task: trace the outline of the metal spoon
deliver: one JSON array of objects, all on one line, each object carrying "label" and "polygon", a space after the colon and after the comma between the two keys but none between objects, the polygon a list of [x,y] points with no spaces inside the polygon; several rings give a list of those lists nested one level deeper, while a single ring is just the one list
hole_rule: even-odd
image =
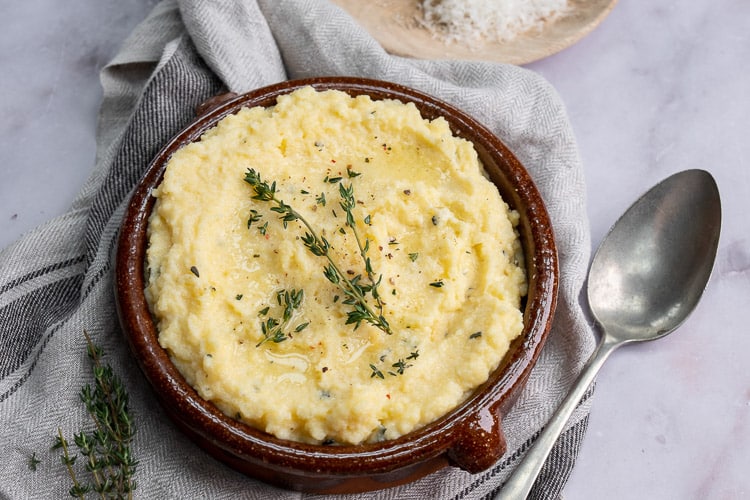
[{"label": "metal spoon", "polygon": [[673,175],[655,186],[634,203],[613,226],[594,256],[588,279],[588,298],[591,310],[602,331],[601,340],[567,397],[495,499],[500,500],[517,500],[526,499],[549,453],[571,415],[608,356],[617,348],[626,343],[658,339],[673,331],[686,319],[699,301],[711,273],[719,240],[721,220],[721,207],[719,193],[713,177],[703,170],[688,170]]}]

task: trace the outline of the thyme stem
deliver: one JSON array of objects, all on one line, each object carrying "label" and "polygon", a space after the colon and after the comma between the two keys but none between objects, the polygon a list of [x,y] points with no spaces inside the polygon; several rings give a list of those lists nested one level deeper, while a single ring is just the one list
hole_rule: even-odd
[{"label": "thyme stem", "polygon": [[88,490],[88,488],[80,484],[72,465],[75,463],[75,456],[71,457],[69,450],[68,444],[63,435],[61,428],[58,427],[58,432],[56,445],[63,449],[62,450],[61,462],[64,464],[73,483],[73,487],[69,491],[70,495],[77,498],[83,499],[85,494]]},{"label": "thyme stem", "polygon": [[367,252],[369,249],[369,239],[366,239],[363,246],[353,215],[353,210],[355,206],[355,202],[353,192],[353,186],[350,182],[347,188],[343,183],[339,185],[339,193],[342,199],[340,205],[347,215],[346,225],[350,227],[354,236],[362,259],[365,264],[365,268],[369,280],[373,287],[372,294],[376,302],[379,315],[382,318],[383,310],[383,303],[377,291],[377,287],[382,279],[382,274],[376,281]]}]

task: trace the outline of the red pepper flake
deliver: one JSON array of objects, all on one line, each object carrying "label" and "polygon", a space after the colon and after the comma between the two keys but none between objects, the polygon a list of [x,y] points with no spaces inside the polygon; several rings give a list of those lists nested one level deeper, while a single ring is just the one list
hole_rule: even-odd
[{"label": "red pepper flake", "polygon": [[391,400],[389,399],[391,399],[391,395],[390,394],[386,394],[387,399]]}]

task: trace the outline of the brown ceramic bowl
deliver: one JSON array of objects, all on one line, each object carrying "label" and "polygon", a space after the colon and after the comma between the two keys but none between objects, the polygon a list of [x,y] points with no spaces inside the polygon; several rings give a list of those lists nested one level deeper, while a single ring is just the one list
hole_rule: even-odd
[{"label": "brown ceramic bowl", "polygon": [[[356,492],[385,488],[415,480],[449,464],[474,473],[490,468],[506,451],[501,421],[518,395],[539,355],[550,327],[556,303],[558,278],[557,257],[550,220],[540,195],[526,170],[500,140],[476,121],[457,109],[423,93],[391,83],[354,78],[335,77],[290,81],[263,88],[204,109],[199,117],[168,143],[154,159],[134,192],[121,227],[115,267],[116,302],[122,327],[138,363],[169,416],[186,435],[215,458],[250,476],[284,488],[319,493]],[[144,296],[144,264],[147,245],[147,222],[154,203],[151,192],[160,182],[168,159],[181,146],[195,140],[223,117],[247,106],[272,106],[279,96],[305,85],[320,89],[338,89],[353,95],[367,94],[374,99],[390,98],[414,103],[425,118],[445,117],[455,134],[472,141],[490,177],[507,203],[521,213],[520,230],[529,280],[529,292],[524,305],[524,330],[497,369],[467,400],[451,412],[433,423],[394,440],[353,446],[312,445],[282,440],[226,416],[211,403],[203,399],[187,384],[158,343],[156,328]]]}]

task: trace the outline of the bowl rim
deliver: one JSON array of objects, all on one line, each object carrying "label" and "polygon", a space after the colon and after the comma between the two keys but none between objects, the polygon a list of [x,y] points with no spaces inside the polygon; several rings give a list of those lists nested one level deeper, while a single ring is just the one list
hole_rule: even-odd
[{"label": "bowl rim", "polygon": [[[236,96],[199,116],[164,145],[148,166],[133,192],[127,206],[120,230],[115,257],[115,302],[120,323],[135,358],[146,378],[170,416],[180,418],[180,427],[188,427],[235,457],[293,471],[309,470],[314,461],[314,472],[338,476],[390,471],[444,454],[459,442],[466,423],[474,421],[480,411],[489,411],[501,418],[508,410],[536,361],[550,329],[557,300],[558,278],[558,261],[551,221],[541,196],[528,172],[499,138],[476,120],[454,106],[420,91],[391,82],[357,77],[318,77],[284,81]],[[225,415],[211,403],[201,398],[187,383],[158,343],[156,327],[150,315],[144,292],[145,274],[146,230],[154,199],[151,193],[161,180],[167,162],[174,151],[194,140],[224,117],[244,107],[272,104],[277,97],[309,85],[318,90],[339,89],[353,95],[366,94],[379,99],[388,98],[415,103],[425,117],[444,116],[455,134],[471,140],[480,153],[497,155],[502,161],[494,175],[504,175],[510,191],[502,196],[508,204],[517,208],[523,199],[525,208],[521,216],[529,219],[523,237],[526,256],[533,255],[533,261],[525,264],[534,274],[529,276],[529,293],[524,312],[524,330],[506,359],[473,394],[453,410],[437,420],[398,438],[370,444],[328,446],[289,441],[278,438]]]}]

